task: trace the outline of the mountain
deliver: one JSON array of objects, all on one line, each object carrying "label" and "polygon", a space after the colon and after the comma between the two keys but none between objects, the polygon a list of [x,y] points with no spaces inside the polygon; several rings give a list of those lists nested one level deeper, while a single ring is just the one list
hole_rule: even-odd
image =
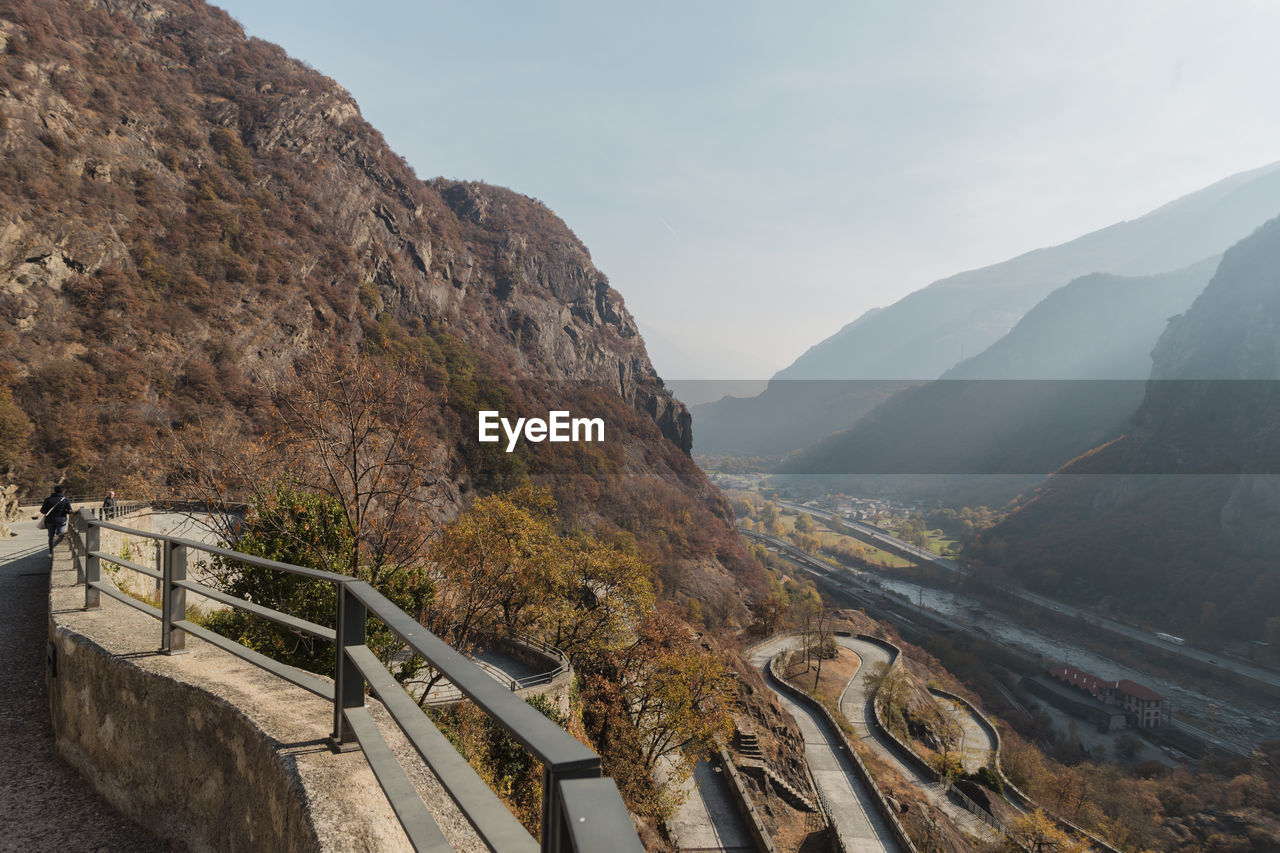
[{"label": "mountain", "polygon": [[1220,259],[1213,257],[1174,272],[1138,278],[1097,273],[1077,279],[1051,293],[1020,320],[1014,329],[982,353],[955,366],[939,380],[901,392],[858,421],[850,430],[831,436],[787,462],[779,470],[790,473],[965,474],[1048,474],[1077,456],[1118,436],[1142,399],[1152,367],[1151,351],[1172,316],[1183,312],[1206,286]]},{"label": "mountain", "polygon": [[[852,426],[857,417],[874,407],[840,405],[839,400],[862,395],[839,383],[849,381],[898,382],[893,391],[939,377],[968,359],[984,356],[951,378],[974,376],[999,377],[998,360],[1017,365],[1016,347],[1035,341],[1034,325],[987,354],[1030,310],[1057,290],[1093,274],[1139,279],[1192,268],[1223,251],[1280,210],[1280,162],[1231,177],[1168,204],[1136,220],[1122,222],[1055,247],[1037,250],[992,266],[951,276],[913,293],[890,306],[869,311],[777,373],[766,391],[749,401],[727,400],[691,407],[699,427],[698,452],[728,452],[781,457]],[[1062,374],[1103,379],[1107,365],[1089,366],[1087,351],[1071,353],[1068,340],[1044,347],[1043,370],[1019,374],[1033,378],[1054,378]],[[1072,302],[1087,306],[1087,291],[1110,288],[1106,279],[1082,282],[1057,297],[1064,309]],[[1133,330],[1127,365],[1139,364],[1146,358],[1149,326]],[[1144,288],[1138,282],[1121,288],[1133,295],[1134,304],[1118,310],[1138,310]],[[1100,332],[1107,360],[1124,358]],[[805,388],[785,391],[775,386],[785,382],[809,383]],[[1170,280],[1149,281],[1151,289],[1179,286]],[[775,424],[789,416],[803,424],[781,429]],[[1144,379],[1143,372],[1123,375]]]},{"label": "mountain", "polygon": [[934,379],[967,356],[983,351],[1011,329],[1023,314],[1054,290],[1079,277],[1100,271],[1124,276],[1143,276],[1182,268],[1219,253],[1280,211],[1280,162],[1224,179],[1136,219],[1119,223],[1055,247],[1036,250],[998,264],[940,280],[869,316],[865,315],[813,347],[776,375],[781,379]]},{"label": "mountain", "polygon": [[[392,363],[438,404],[436,435],[444,515],[455,514],[469,495],[496,490],[526,477],[552,485],[566,521],[608,533],[629,532],[667,580],[698,594],[738,593],[759,571],[738,546],[729,506],[690,461],[690,416],[662,385],[624,301],[571,230],[544,205],[512,191],[475,182],[420,179],[361,117],[357,104],[336,83],[243,31],[227,14],[193,0],[116,0],[78,4],[25,0],[0,8],[0,411],[11,470],[29,496],[62,478],[73,492],[101,492],[109,485],[136,495],[163,490],[177,463],[163,452],[184,429],[210,427],[227,452],[260,439],[277,418],[266,390],[312,352],[345,352]],[[603,444],[529,445],[512,454],[476,441],[477,410],[533,417],[557,408],[606,420]],[[442,114],[438,133],[463,133]]]},{"label": "mountain", "polygon": [[1185,313],[1171,322],[1154,349],[1152,379],[1123,437],[1073,463],[1016,506],[1004,521],[986,532],[972,553],[992,571],[1013,575],[1036,587],[1081,600],[1098,601],[1158,629],[1211,641],[1280,639],[1280,571],[1274,563],[1280,502],[1280,338],[1280,292],[1274,271],[1280,267],[1280,220],[1276,218],[1227,251],[1211,282]]},{"label": "mountain", "polygon": [[798,448],[808,446],[862,417],[912,383],[888,381],[774,380],[755,397],[725,396],[715,402],[691,406],[691,412],[698,425],[698,439],[694,448],[700,453],[745,456],[781,457]]},{"label": "mountain", "polygon": [[1096,273],[1078,278],[1049,294],[1026,314],[1011,331],[982,352],[954,366],[942,375],[943,380],[1146,380],[1152,371],[1152,350],[1171,318],[1184,312],[1208,284],[1222,257],[1218,254],[1176,271],[1137,277]]}]

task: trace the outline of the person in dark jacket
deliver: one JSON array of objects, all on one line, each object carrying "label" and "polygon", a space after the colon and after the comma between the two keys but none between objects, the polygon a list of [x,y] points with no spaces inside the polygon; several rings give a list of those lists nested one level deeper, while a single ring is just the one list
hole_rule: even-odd
[{"label": "person in dark jacket", "polygon": [[115,517],[117,502],[114,490],[109,490],[102,504],[100,517],[109,520]]},{"label": "person in dark jacket", "polygon": [[49,538],[49,551],[51,555],[56,543],[67,531],[69,515],[73,512],[71,501],[65,494],[65,487],[61,485],[56,485],[52,494],[44,500],[40,511],[45,517],[45,522]]}]

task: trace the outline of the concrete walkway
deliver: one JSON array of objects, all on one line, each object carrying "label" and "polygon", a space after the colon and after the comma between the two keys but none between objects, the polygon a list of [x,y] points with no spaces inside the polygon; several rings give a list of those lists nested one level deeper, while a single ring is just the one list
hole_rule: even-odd
[{"label": "concrete walkway", "polygon": [[26,517],[12,525],[19,535],[0,541],[0,690],[0,725],[7,742],[0,754],[0,850],[20,853],[149,853],[171,849],[117,813],[94,793],[86,781],[60,760],[54,749],[46,690],[45,657],[48,630],[49,560],[46,533]]},{"label": "concrete walkway", "polygon": [[944,813],[964,831],[990,842],[1000,837],[972,813],[952,802],[945,794],[943,784],[926,776],[914,766],[900,759],[878,727],[869,725],[868,719],[873,717],[871,694],[866,679],[877,670],[879,663],[890,664],[891,653],[882,647],[853,637],[838,636],[836,640],[842,646],[855,652],[862,659],[862,664],[841,695],[839,706],[841,711],[853,725],[859,737],[899,772],[908,783],[919,789],[932,805]]},{"label": "concrete walkway", "polygon": [[988,731],[965,705],[949,698],[935,695],[933,699],[941,709],[960,729],[963,733],[961,744],[961,760],[964,770],[969,773],[975,773],[984,766],[994,763],[995,742]]},{"label": "concrete walkway", "polygon": [[890,828],[875,806],[872,793],[864,787],[835,732],[831,731],[829,723],[806,708],[794,702],[779,687],[767,668],[768,660],[782,649],[795,647],[799,641],[795,636],[786,636],[757,647],[750,654],[750,662],[764,671],[765,681],[775,693],[779,701],[797,721],[804,741],[805,756],[816,785],[826,800],[834,826],[846,849],[852,851],[896,851],[900,849]]},{"label": "concrete walkway", "polygon": [[710,850],[754,853],[756,848],[749,830],[742,817],[718,760],[697,762],[691,777],[681,786],[687,798],[669,822],[678,850]]}]

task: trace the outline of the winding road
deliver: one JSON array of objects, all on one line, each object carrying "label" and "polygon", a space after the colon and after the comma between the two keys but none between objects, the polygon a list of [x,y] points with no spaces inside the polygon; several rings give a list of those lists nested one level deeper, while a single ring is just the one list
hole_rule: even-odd
[{"label": "winding road", "polygon": [[961,703],[948,697],[934,694],[933,698],[940,708],[962,731],[961,746],[961,762],[964,770],[969,773],[974,773],[984,766],[994,764],[996,744],[987,729],[975,718],[970,710]]},{"label": "winding road", "polygon": [[767,684],[776,694],[780,703],[793,715],[799,725],[805,746],[805,757],[816,785],[827,806],[834,828],[848,851],[897,851],[901,849],[888,824],[876,808],[873,794],[865,788],[855,771],[852,762],[828,722],[792,700],[768,671],[768,660],[781,651],[799,646],[799,640],[792,635],[768,641],[752,650],[749,661],[762,670]]},{"label": "winding road", "polygon": [[878,669],[878,664],[891,665],[893,654],[883,647],[854,637],[836,636],[836,642],[860,656],[862,664],[843,692],[839,701],[840,710],[853,725],[859,737],[881,757],[895,768],[908,783],[919,789],[929,802],[967,832],[985,840],[998,840],[999,836],[972,813],[951,801],[946,794],[944,784],[929,777],[913,765],[901,759],[888,738],[877,726],[871,724],[874,712],[872,707],[873,695],[868,683],[870,678]]}]

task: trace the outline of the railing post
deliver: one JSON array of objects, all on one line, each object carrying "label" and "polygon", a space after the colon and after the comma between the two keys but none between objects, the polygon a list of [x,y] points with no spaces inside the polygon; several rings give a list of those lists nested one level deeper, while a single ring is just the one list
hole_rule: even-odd
[{"label": "railing post", "polygon": [[549,763],[543,765],[543,784],[541,853],[574,853],[571,832],[567,824],[567,816],[559,782],[572,779],[593,779],[602,776],[598,758],[593,764],[579,765],[567,770],[556,771]]},{"label": "railing post", "polygon": [[345,653],[347,648],[365,645],[365,636],[367,615],[365,605],[360,600],[350,593],[344,583],[336,583],[337,616],[335,654],[334,728],[331,737],[335,749],[355,738],[344,721],[344,709],[349,708],[363,708],[365,681],[358,668]]},{"label": "railing post", "polygon": [[100,529],[95,525],[85,520],[85,526],[84,547],[86,552],[85,559],[85,610],[100,608],[100,591],[93,585],[101,580],[101,561],[99,557],[94,555],[100,550]]},{"label": "railing post", "polygon": [[[156,571],[163,574],[164,570],[164,550],[165,544],[163,540],[156,540],[155,545],[155,565]],[[162,578],[155,581],[155,591],[163,599],[164,582]]]},{"label": "railing post", "polygon": [[184,620],[186,616],[186,590],[178,585],[178,581],[186,581],[187,557],[187,547],[166,540],[163,545],[162,630],[161,652],[165,654],[180,654],[185,652],[186,631],[174,627],[174,622]]},{"label": "railing post", "polygon": [[76,513],[69,519],[69,532],[73,533],[70,537],[70,543],[76,574],[76,584],[78,585],[86,583],[84,554],[80,550],[85,546],[87,533],[87,525],[80,513]]}]

